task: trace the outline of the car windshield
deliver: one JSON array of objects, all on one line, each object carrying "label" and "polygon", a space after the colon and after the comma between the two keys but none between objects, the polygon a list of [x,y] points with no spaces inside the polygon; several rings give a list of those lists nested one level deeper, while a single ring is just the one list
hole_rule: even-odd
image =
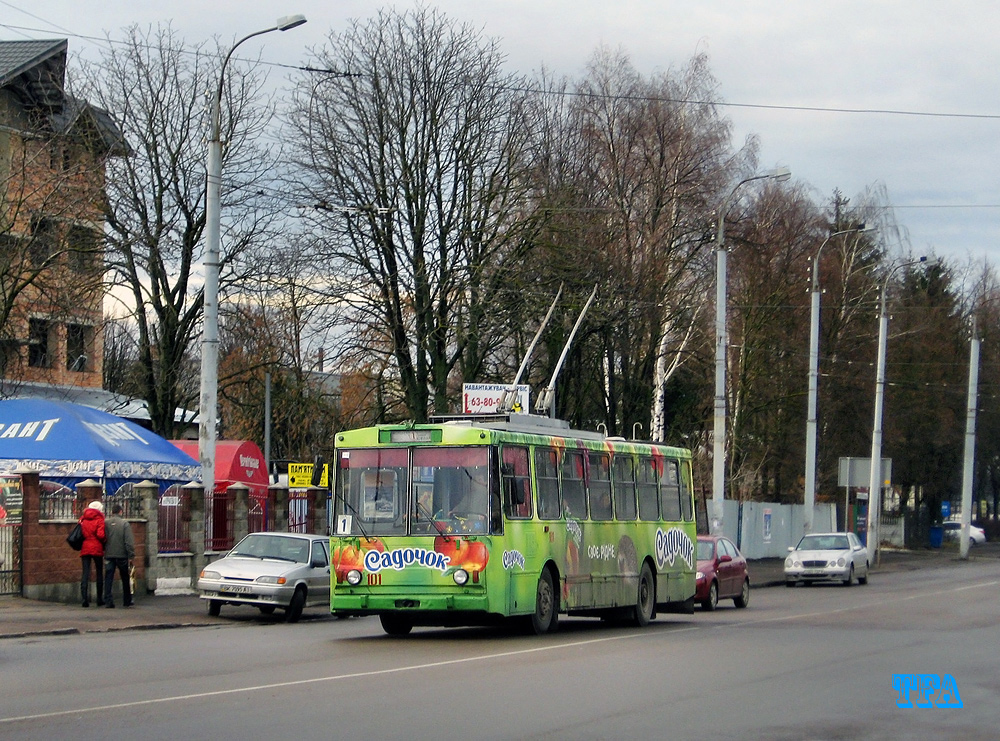
[{"label": "car windshield", "polygon": [[800,541],[797,547],[798,550],[846,550],[850,548],[848,538],[844,535],[806,535]]},{"label": "car windshield", "polygon": [[707,541],[699,540],[697,543],[697,551],[696,560],[701,561],[711,560],[714,555],[714,541]]},{"label": "car windshield", "polygon": [[309,541],[305,538],[286,537],[264,534],[250,534],[238,543],[229,554],[231,556],[264,559],[282,560],[292,562],[305,563],[309,561]]}]

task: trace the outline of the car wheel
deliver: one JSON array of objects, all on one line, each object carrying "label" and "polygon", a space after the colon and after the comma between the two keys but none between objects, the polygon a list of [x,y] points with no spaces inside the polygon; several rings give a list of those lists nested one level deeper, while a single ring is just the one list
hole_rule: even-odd
[{"label": "car wheel", "polygon": [[718,585],[714,580],[710,586],[708,596],[701,604],[703,611],[711,611],[715,610],[718,602]]},{"label": "car wheel", "polygon": [[274,613],[276,609],[274,605],[261,605],[257,607],[261,613],[265,615],[270,615]]},{"label": "car wheel", "polygon": [[734,603],[737,608],[745,608],[748,606],[750,597],[750,583],[748,577],[744,582],[741,594],[734,599]]},{"label": "car wheel", "polygon": [[870,568],[870,564],[866,563],[865,571],[863,576],[858,576],[858,581],[859,585],[865,585],[868,583],[868,579]]},{"label": "car wheel", "polygon": [[288,606],[285,611],[285,618],[287,622],[294,623],[298,621],[301,616],[306,600],[306,593],[300,586],[295,592]]},{"label": "car wheel", "polygon": [[843,582],[844,586],[848,587],[852,586],[854,578],[854,567],[852,562],[850,570],[847,576]]},{"label": "car wheel", "polygon": [[536,606],[531,620],[532,628],[535,634],[540,635],[552,632],[556,629],[558,622],[558,596],[554,586],[552,572],[547,568],[541,572],[536,589]]},{"label": "car wheel", "polygon": [[646,627],[653,618],[655,604],[655,585],[652,572],[647,562],[643,564],[639,578],[637,598],[636,605],[634,609],[634,622],[637,627]]},{"label": "car wheel", "polygon": [[208,609],[208,614],[213,617],[217,617],[221,614],[222,601],[218,600],[209,600]]},{"label": "car wheel", "polygon": [[414,624],[407,618],[397,614],[387,613],[380,614],[380,622],[385,633],[392,636],[404,636],[410,633]]}]

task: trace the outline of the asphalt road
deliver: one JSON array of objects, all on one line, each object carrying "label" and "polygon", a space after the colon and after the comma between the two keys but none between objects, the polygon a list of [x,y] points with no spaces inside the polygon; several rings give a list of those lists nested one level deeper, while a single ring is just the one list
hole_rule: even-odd
[{"label": "asphalt road", "polygon": [[[400,739],[467,738],[608,739],[612,738],[717,739],[996,739],[995,713],[1000,704],[996,651],[1000,612],[1000,563],[974,560],[933,569],[874,574],[868,586],[758,589],[746,611],[723,605],[714,613],[662,616],[647,629],[609,627],[595,620],[563,619],[557,634],[540,638],[489,629],[417,629],[405,640],[384,636],[376,619],[308,620],[295,625],[247,620],[168,631],[135,631],[13,638],[0,642],[0,737],[5,739],[208,738]],[[963,708],[899,709],[893,674],[951,674]]]}]

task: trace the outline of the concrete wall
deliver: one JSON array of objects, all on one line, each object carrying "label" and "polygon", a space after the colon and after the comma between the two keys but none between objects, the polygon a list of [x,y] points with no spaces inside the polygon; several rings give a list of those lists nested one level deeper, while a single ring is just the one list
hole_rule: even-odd
[{"label": "concrete wall", "polygon": [[[794,505],[758,502],[740,502],[727,499],[724,503],[723,528],[724,534],[736,543],[747,559],[775,558],[785,558],[788,547],[796,544],[804,533],[804,505]],[[834,504],[819,504],[814,507],[812,532],[836,531],[836,509]]]}]

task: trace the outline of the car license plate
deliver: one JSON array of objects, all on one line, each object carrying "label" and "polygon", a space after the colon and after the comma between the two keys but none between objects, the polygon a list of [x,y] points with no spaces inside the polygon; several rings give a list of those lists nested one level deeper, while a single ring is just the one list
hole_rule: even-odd
[{"label": "car license plate", "polygon": [[807,570],[803,572],[803,576],[823,576],[824,572],[820,570]]},{"label": "car license plate", "polygon": [[240,585],[221,585],[219,591],[221,592],[243,594],[247,594],[251,592],[251,587]]}]

